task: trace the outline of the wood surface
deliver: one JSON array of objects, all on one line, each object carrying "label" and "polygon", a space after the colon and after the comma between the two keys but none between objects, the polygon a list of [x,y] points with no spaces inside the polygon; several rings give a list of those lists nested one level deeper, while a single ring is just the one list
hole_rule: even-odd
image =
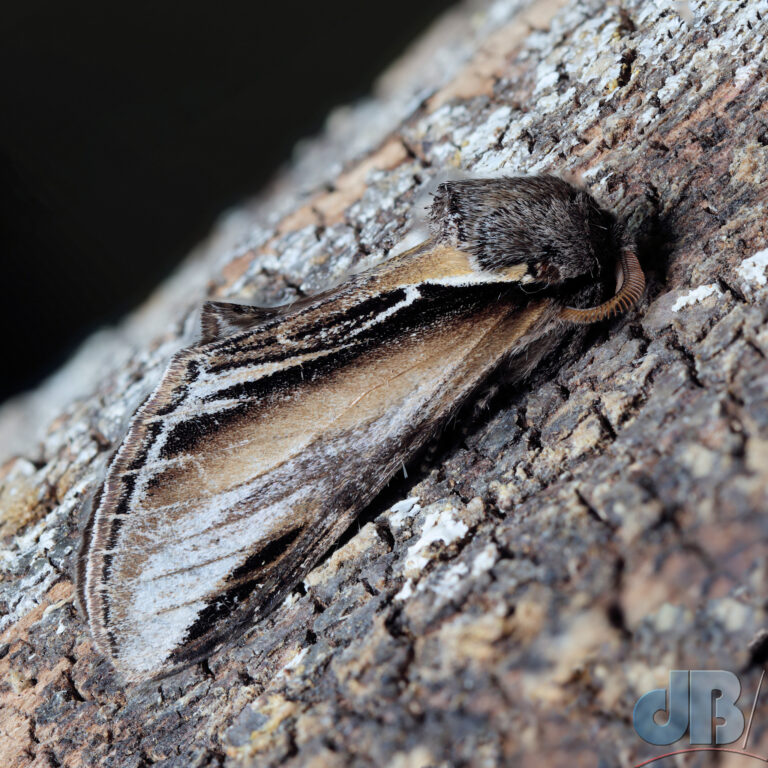
[{"label": "wood surface", "polygon": [[[231,213],[185,265],[119,328],[94,338],[54,380],[0,412],[0,536],[0,765],[49,767],[360,766],[634,765],[664,751],[641,742],[632,727],[632,707],[641,693],[666,685],[669,669],[728,669],[740,674],[747,713],[768,651],[765,629],[768,591],[768,239],[766,217],[768,162],[768,2],[760,0],[500,2],[467,5],[441,22],[383,78],[372,99],[337,113],[260,198]],[[161,682],[125,686],[95,649],[74,601],[73,571],[87,498],[139,401],[158,380],[170,355],[194,336],[198,307],[207,296],[276,304],[330,286],[349,270],[384,259],[416,223],[414,211],[432,183],[446,174],[552,173],[576,180],[631,224],[648,278],[647,298],[634,310],[594,332],[584,353],[554,376],[496,396],[484,420],[448,433],[427,468],[395,481],[285,603],[251,632],[208,660]],[[748,751],[768,756],[768,695],[755,711]],[[685,765],[740,765],[703,752]]]}]

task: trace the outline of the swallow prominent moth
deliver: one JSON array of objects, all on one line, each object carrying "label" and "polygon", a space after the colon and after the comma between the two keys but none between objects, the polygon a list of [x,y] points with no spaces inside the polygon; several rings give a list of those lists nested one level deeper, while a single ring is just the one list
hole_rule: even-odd
[{"label": "swallow prominent moth", "polygon": [[426,242],[328,291],[293,304],[270,309],[216,302],[204,304],[201,341],[173,357],[159,385],[134,415],[122,444],[113,456],[85,533],[80,564],[80,592],[97,647],[129,681],[166,675],[203,657],[266,614],[282,600],[396,472],[450,416],[500,368],[518,382],[565,344],[576,325],[597,322],[633,305],[645,286],[632,241],[620,223],[584,192],[554,177],[452,181],[439,187],[430,212],[431,236]]}]

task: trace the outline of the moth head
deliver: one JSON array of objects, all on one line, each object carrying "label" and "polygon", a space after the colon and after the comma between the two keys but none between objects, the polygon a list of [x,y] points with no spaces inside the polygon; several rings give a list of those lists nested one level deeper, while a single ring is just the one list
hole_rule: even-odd
[{"label": "moth head", "polygon": [[614,236],[614,219],[609,213],[601,209],[590,195],[555,177],[541,176],[451,181],[439,186],[430,213],[432,234],[438,241],[472,254],[483,271],[522,274],[522,282],[555,284],[586,275],[598,278],[603,271],[610,268]]}]

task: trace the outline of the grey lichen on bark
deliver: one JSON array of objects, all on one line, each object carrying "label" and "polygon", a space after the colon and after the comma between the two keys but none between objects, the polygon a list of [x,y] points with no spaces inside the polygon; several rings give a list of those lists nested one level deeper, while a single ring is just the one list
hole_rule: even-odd
[{"label": "grey lichen on bark", "polygon": [[[207,246],[120,330],[93,343],[55,383],[68,394],[84,371],[98,370],[89,391],[58,406],[40,445],[6,461],[0,470],[0,725],[2,766],[383,765],[395,766],[635,764],[659,753],[636,736],[630,718],[638,695],[666,685],[668,669],[722,668],[741,672],[746,699],[754,691],[768,646],[765,640],[768,555],[768,249],[765,214],[768,155],[768,2],[728,0],[577,2],[501,0],[453,15],[384,80],[379,96],[337,117],[258,201],[231,214]],[[435,178],[452,169],[474,175],[549,172],[575,179],[631,224],[650,280],[644,304],[595,332],[586,351],[551,377],[501,396],[485,420],[446,445],[431,471],[399,483],[277,611],[205,663],[158,683],[125,687],[96,653],[73,602],[72,563],[82,526],[82,508],[136,403],[157,380],[170,354],[191,337],[196,307],[206,295],[275,304],[333,283],[349,270],[387,258],[414,225],[414,205]],[[748,751],[768,754],[768,705],[758,702]],[[1,423],[22,425],[27,410],[17,404]]]}]

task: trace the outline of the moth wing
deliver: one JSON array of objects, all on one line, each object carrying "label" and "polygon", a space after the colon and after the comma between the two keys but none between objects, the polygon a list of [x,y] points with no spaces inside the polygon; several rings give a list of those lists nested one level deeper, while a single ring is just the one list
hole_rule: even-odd
[{"label": "moth wing", "polygon": [[332,307],[311,305],[236,338],[185,350],[175,357],[156,391],[135,415],[126,438],[110,466],[86,551],[85,595],[89,620],[99,647],[131,681],[167,674],[202,657],[280,601],[427,437],[514,347],[525,352],[528,365],[536,354],[527,345],[557,313],[548,300],[500,300],[505,289],[497,284],[426,284],[382,289],[379,282],[375,295],[337,293]]},{"label": "moth wing", "polygon": [[203,304],[201,312],[201,343],[209,343],[251,329],[276,316],[280,308],[267,308],[226,302],[208,301]]},{"label": "moth wing", "polygon": [[265,323],[276,319],[289,317],[310,306],[315,306],[337,295],[338,289],[333,288],[301,297],[289,303],[271,307],[263,307],[208,300],[204,303],[201,310],[201,345],[223,340],[233,335],[258,328]]}]

